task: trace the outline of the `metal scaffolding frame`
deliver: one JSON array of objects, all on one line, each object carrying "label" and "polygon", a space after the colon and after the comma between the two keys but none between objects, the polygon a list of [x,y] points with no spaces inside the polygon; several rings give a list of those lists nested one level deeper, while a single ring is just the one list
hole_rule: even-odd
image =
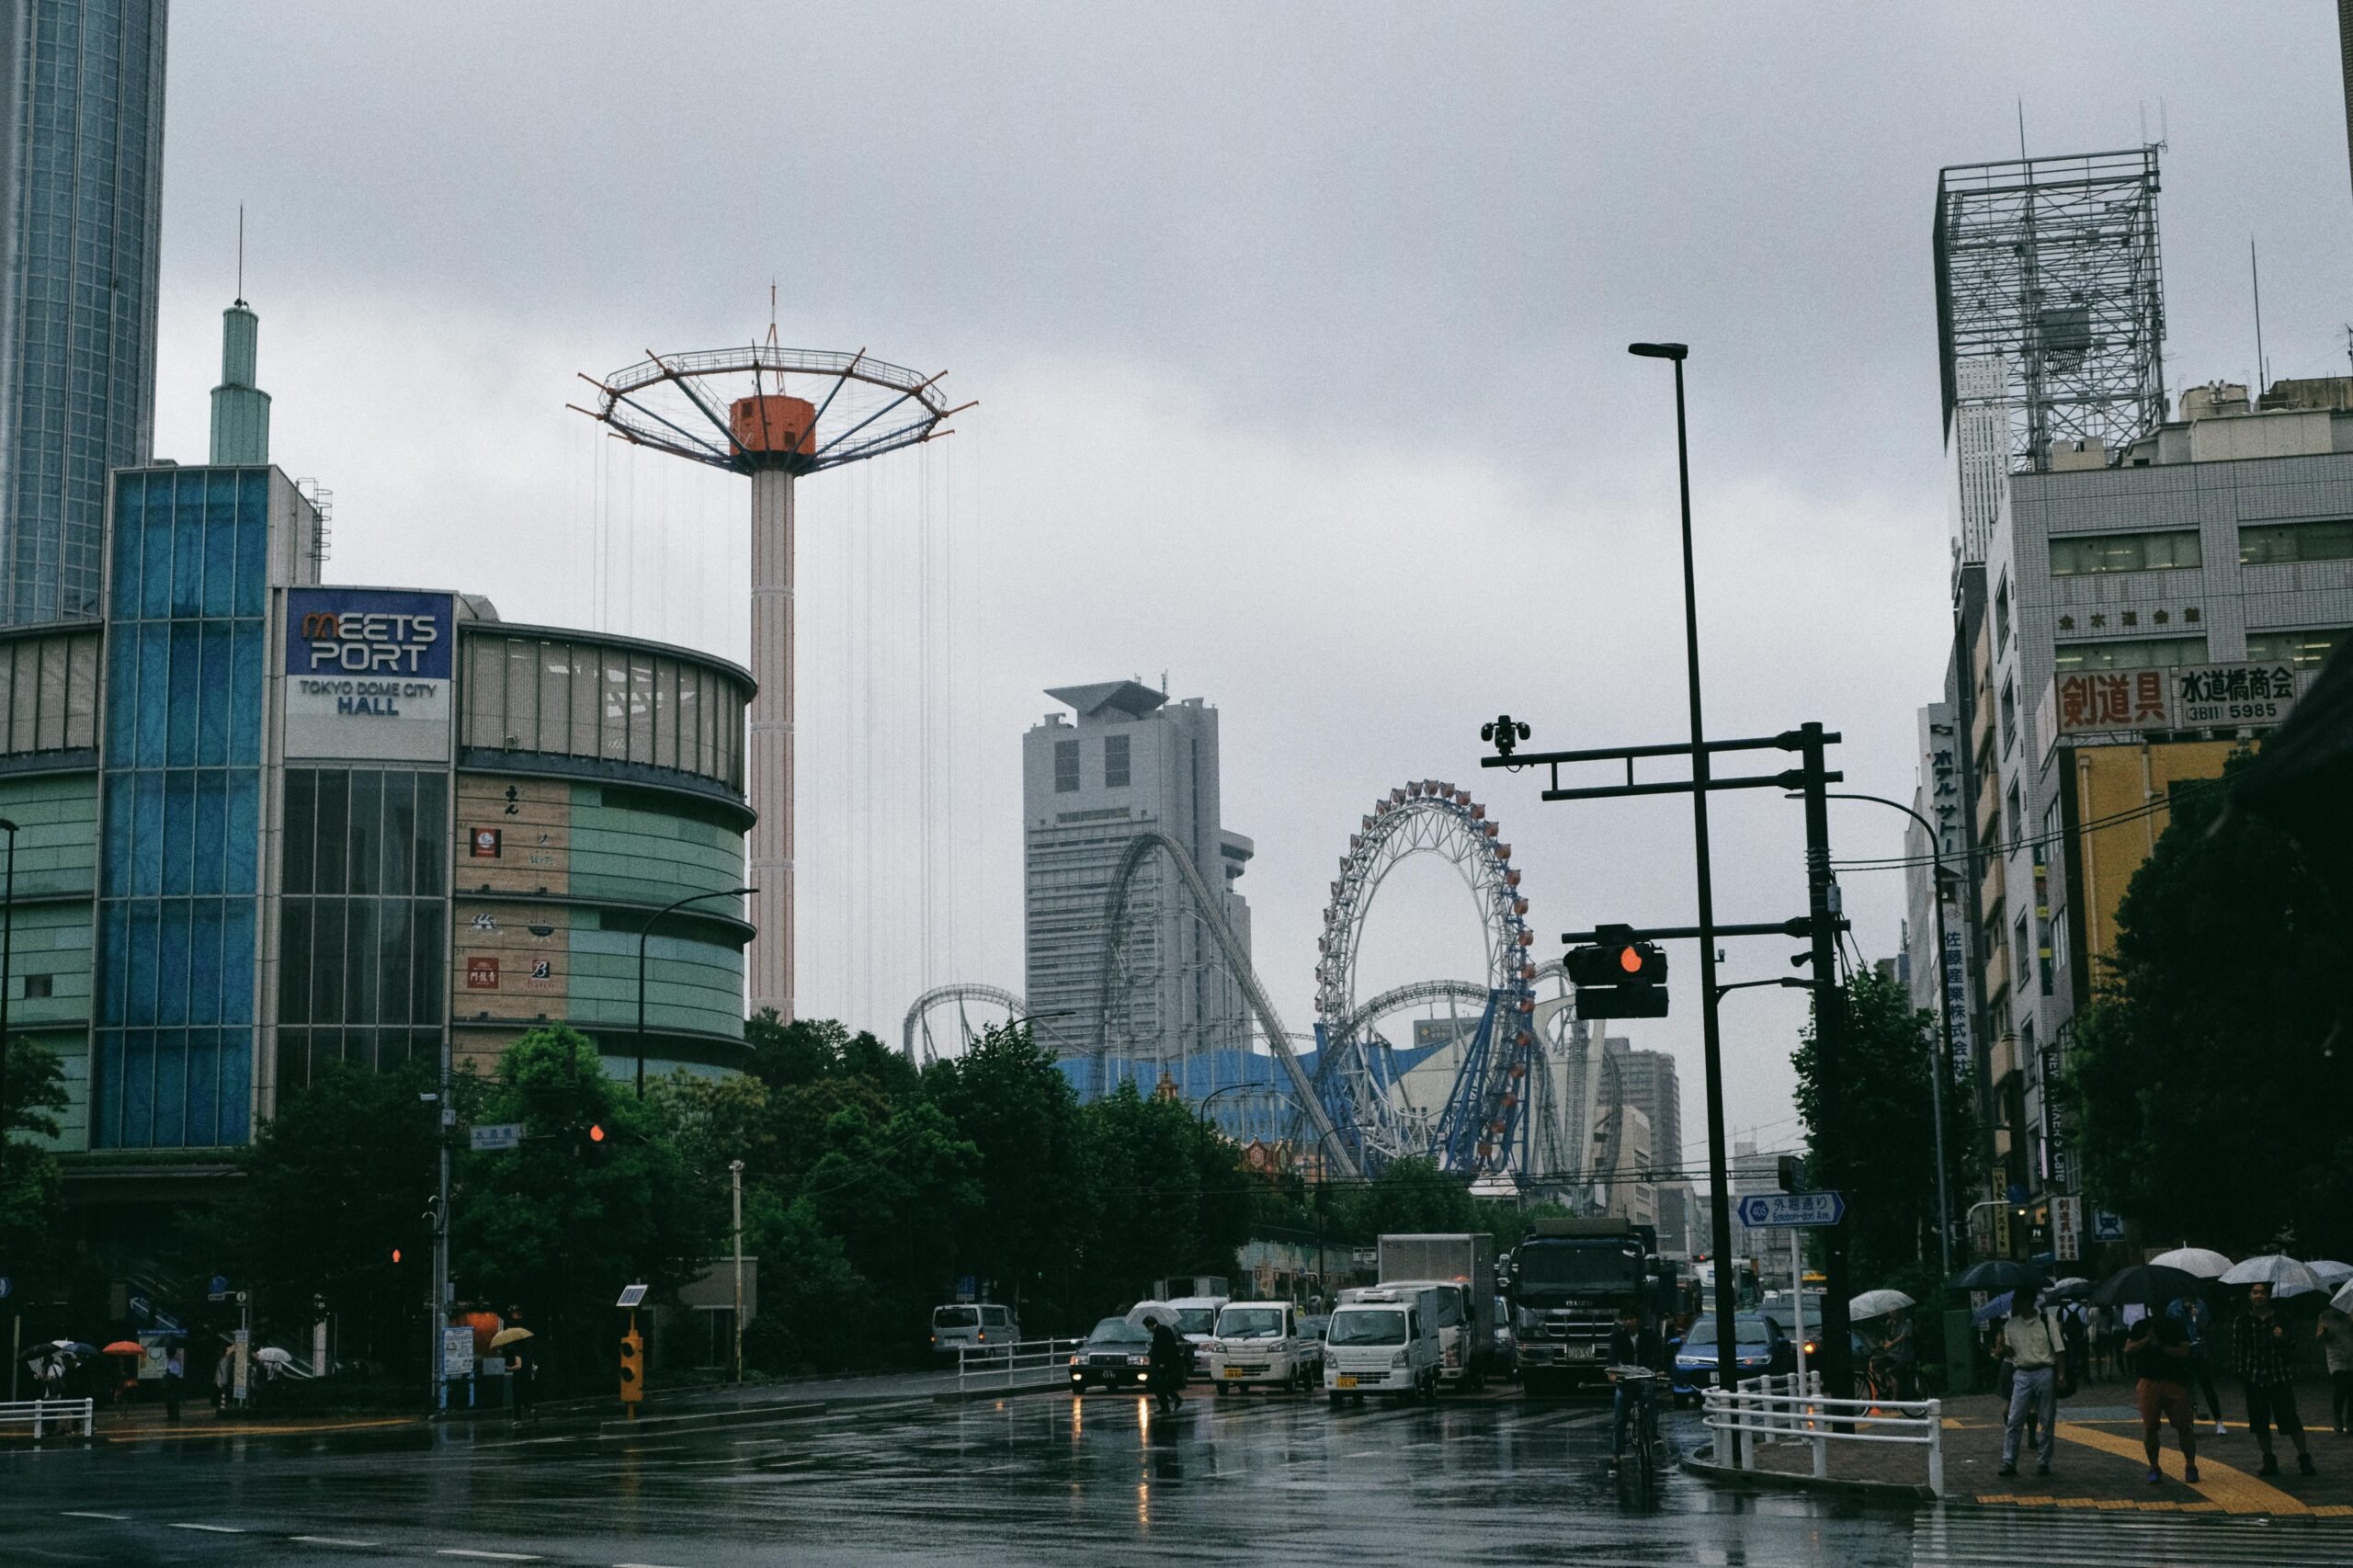
[{"label": "metal scaffolding frame", "polygon": [[[2165,414],[2161,354],[2164,317],[2156,208],[2159,145],[2121,151],[1950,166],[1940,170],[1933,229],[1945,429],[1950,437],[1957,409],[1998,403],[2007,406],[2011,470],[2045,470],[2054,444],[2099,441],[2111,452],[2153,430]],[[1988,387],[1970,388],[1958,368],[1972,360],[1999,361],[2006,371]]]}]

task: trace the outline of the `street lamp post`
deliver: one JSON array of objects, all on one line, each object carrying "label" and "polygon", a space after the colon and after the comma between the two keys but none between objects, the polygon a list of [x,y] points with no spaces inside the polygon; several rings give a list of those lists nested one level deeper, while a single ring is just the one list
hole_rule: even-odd
[{"label": "street lamp post", "polygon": [[1927,834],[1932,858],[1937,933],[1937,990],[1939,1001],[1942,1051],[1931,1076],[1941,1267],[1947,1278],[1953,1273],[1942,1082],[1953,1061],[1953,1038],[1949,989],[1945,982],[1947,924],[1945,915],[1946,870],[1937,828],[1921,813],[1892,799],[1857,792],[1837,792],[1826,798],[1872,801],[1898,811],[1918,823]]},{"label": "street lamp post", "polygon": [[[1674,369],[1690,744],[1698,925],[1703,1014],[1703,1068],[1711,1185],[1711,1246],[1718,1262],[1716,1343],[1721,1346],[1736,1346],[1736,1312],[1733,1291],[1723,1287],[1733,1251],[1727,1142],[1724,1119],[1708,802],[1711,762],[1705,746],[1697,619],[1684,365],[1689,349],[1680,343],[1634,343],[1628,349],[1635,357],[1670,360]],[[1719,1381],[1728,1392],[1733,1386],[1736,1357],[1720,1355]]]},{"label": "street lamp post", "polygon": [[0,818],[0,831],[6,834],[5,889],[0,895],[0,1156],[5,1156],[9,1127],[6,1099],[8,1049],[8,991],[12,983],[13,903],[13,872],[17,824],[9,819]]},{"label": "street lamp post", "polygon": [[647,945],[652,929],[665,915],[688,904],[717,898],[747,897],[758,892],[756,888],[739,887],[734,889],[693,894],[675,901],[657,911],[646,920],[641,933],[638,951],[635,1086],[636,1097],[642,1099],[645,1080],[646,986]]},{"label": "street lamp post", "polygon": [[743,1176],[745,1162],[740,1158],[730,1161],[733,1211],[733,1381],[740,1385],[743,1380],[745,1286],[743,1238]]}]

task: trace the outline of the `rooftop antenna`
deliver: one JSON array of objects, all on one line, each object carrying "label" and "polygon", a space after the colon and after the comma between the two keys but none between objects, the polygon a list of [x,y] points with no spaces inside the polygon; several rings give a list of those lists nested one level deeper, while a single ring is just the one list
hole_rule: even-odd
[{"label": "rooftop antenna", "polygon": [[2017,107],[2020,155],[2021,162],[2028,161],[2026,129],[2023,115],[2023,102],[2022,97],[2017,100]]},{"label": "rooftop antenna", "polygon": [[2268,367],[2264,355],[2260,300],[2259,267],[2255,236],[2250,235],[2250,264],[2256,350],[2256,369],[2257,384],[2256,393],[2257,405],[2268,383]]},{"label": "rooftop antenna", "polygon": [[770,290],[771,298],[770,322],[767,341],[771,347],[779,346],[777,320],[777,285],[772,278]]},{"label": "rooftop antenna", "polygon": [[243,274],[244,242],[244,209],[241,202],[238,213],[237,265],[235,299],[238,303],[244,303],[243,288]]}]

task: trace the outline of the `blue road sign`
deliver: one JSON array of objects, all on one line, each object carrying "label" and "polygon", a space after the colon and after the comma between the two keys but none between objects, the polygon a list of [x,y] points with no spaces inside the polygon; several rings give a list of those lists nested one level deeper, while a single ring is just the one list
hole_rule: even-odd
[{"label": "blue road sign", "polygon": [[2096,1211],[2093,1217],[2093,1240],[2103,1242],[2122,1242],[2125,1238],[2125,1224],[2120,1215],[2106,1211]]},{"label": "blue road sign", "polygon": [[1847,1207],[1842,1195],[1835,1189],[1805,1192],[1754,1195],[1742,1199],[1737,1209],[1742,1224],[1751,1228],[1829,1226],[1840,1222]]}]

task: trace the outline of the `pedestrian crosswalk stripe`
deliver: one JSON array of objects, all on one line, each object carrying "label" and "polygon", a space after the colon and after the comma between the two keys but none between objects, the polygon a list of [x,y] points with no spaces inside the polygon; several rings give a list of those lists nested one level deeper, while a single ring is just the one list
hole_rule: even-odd
[{"label": "pedestrian crosswalk stripe", "polygon": [[2028,1515],[2006,1507],[1949,1507],[1919,1515],[1913,1536],[1914,1568],[1989,1568],[2029,1561],[2067,1563],[2072,1568],[2339,1568],[2353,1558],[2353,1527],[2311,1520],[2191,1514],[2188,1504],[2179,1514],[2041,1508]]}]

